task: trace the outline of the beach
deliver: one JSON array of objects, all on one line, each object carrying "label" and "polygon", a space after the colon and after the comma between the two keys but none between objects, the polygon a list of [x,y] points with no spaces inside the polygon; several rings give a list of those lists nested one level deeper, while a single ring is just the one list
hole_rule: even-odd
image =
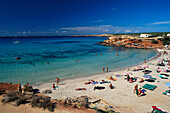
[{"label": "beach", "polygon": [[[128,81],[123,78],[127,78],[125,76],[119,77],[114,76],[118,74],[120,75],[124,75],[124,74],[128,69],[124,69],[119,71],[113,72],[107,72],[109,73],[104,72],[103,74],[90,76],[88,77],[78,78],[67,80],[62,81],[59,86],[60,88],[56,90],[52,90],[52,85],[53,83],[57,84],[56,83],[55,81],[41,84],[37,85],[34,85],[34,87],[39,89],[41,93],[45,90],[47,89],[51,89],[53,93],[49,94],[46,94],[49,96],[53,99],[64,99],[68,97],[73,97],[86,96],[90,97],[94,99],[101,99],[105,101],[109,104],[113,106],[113,107],[116,112],[127,113],[142,113],[151,112],[152,110],[152,106],[158,106],[167,111],[170,111],[169,105],[170,107],[170,105],[168,96],[161,94],[166,90],[168,90],[168,87],[164,84],[170,81],[169,79],[161,79],[158,74],[161,74],[156,72],[156,68],[160,67],[161,69],[161,66],[156,66],[157,62],[156,59],[154,59],[144,64],[149,66],[148,70],[152,71],[149,75],[157,79],[154,83],[148,82],[139,83],[140,78],[143,78],[143,74],[144,75],[142,71],[135,71],[131,77],[139,77],[136,82],[131,83],[127,82]],[[157,85],[157,88],[153,91],[147,90],[145,96],[141,96],[139,97],[135,94],[133,93],[134,87],[137,83],[139,87],[143,87],[142,86],[147,83],[154,85]],[[99,84],[91,85],[93,84],[85,85],[85,82],[87,82],[90,80],[94,80],[100,82],[103,80],[108,81],[110,81],[115,88],[114,89],[110,89],[108,84]],[[106,88],[102,90],[94,90],[94,86],[103,86]],[[115,80],[117,81],[111,81],[106,78],[112,76],[117,79]],[[86,88],[86,90],[84,90],[76,91],[77,88]],[[163,59],[164,57],[168,55],[161,55],[158,59]],[[135,66],[130,68],[130,70],[132,70],[138,66]],[[167,50],[168,54],[170,54],[170,50]]]}]

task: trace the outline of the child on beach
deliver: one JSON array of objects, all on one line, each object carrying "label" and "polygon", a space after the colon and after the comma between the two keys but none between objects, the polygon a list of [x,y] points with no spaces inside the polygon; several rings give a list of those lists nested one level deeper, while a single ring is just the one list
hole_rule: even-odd
[{"label": "child on beach", "polygon": [[53,90],[57,89],[56,88],[54,83],[52,87],[53,87]]}]

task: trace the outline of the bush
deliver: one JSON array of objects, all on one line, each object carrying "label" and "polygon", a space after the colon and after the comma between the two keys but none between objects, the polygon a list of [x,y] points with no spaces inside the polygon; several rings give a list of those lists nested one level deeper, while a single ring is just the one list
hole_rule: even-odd
[{"label": "bush", "polygon": [[52,91],[48,89],[42,92],[45,94],[53,93],[52,92]]},{"label": "bush", "polygon": [[17,91],[12,91],[8,93],[7,93],[4,98],[3,100],[2,98],[2,103],[6,104],[4,103],[14,102],[15,101],[16,102],[16,106],[19,106],[21,104],[25,104],[27,102],[27,98],[19,92]]},{"label": "bush", "polygon": [[27,98],[26,97],[22,97],[17,100],[16,101],[16,105],[19,106],[19,105],[27,103]]},{"label": "bush", "polygon": [[5,96],[5,98],[1,100],[3,104],[4,103],[7,103],[12,102],[16,100],[18,100],[21,95],[21,93],[16,91],[12,91],[8,92]]},{"label": "bush", "polygon": [[163,41],[163,45],[169,45],[170,43],[170,37],[165,36]]},{"label": "bush", "polygon": [[153,45],[154,44],[158,44],[158,41],[156,40],[152,40]]},{"label": "bush", "polygon": [[52,112],[53,110],[54,112],[54,106],[51,102],[51,99],[48,97],[44,97],[37,96],[33,97],[33,98],[31,102],[31,106],[33,107],[37,107],[40,108],[47,109]]}]

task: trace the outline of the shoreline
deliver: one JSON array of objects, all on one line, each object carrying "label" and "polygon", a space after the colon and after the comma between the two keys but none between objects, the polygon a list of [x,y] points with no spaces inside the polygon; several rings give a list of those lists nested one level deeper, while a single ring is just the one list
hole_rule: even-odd
[{"label": "shoreline", "polygon": [[[72,80],[80,78],[86,78],[94,76],[99,76],[107,73],[105,72],[100,71],[100,72],[95,73],[87,75],[81,76],[72,76],[64,78],[61,79],[60,82],[63,82],[67,80]],[[138,63],[130,66],[129,67],[125,67],[112,69],[109,70],[109,73],[116,72],[118,72],[122,70],[127,70],[125,69],[135,67],[139,65],[143,65],[144,64],[142,60],[141,62]],[[44,82],[39,82],[31,84],[32,85],[36,87],[37,87],[43,84],[49,83],[56,82],[56,80],[50,80],[52,81]],[[156,50],[158,49],[155,50],[156,49],[152,49],[156,51],[157,54],[150,58],[149,58],[147,62],[150,61],[151,61],[160,57],[158,54],[160,53]]]},{"label": "shoreline", "polygon": [[[168,111],[169,110],[170,111],[169,107],[167,106],[170,106],[169,101],[168,102],[169,97],[162,94],[164,90],[165,91],[169,88],[163,84],[167,83],[169,79],[161,80],[158,75],[160,74],[155,71],[155,70],[157,66],[154,65],[158,62],[154,59],[160,58],[160,59],[165,57],[167,55],[161,55],[160,57],[156,56],[154,57],[146,63],[142,63],[139,65],[145,64],[149,66],[149,70],[153,71],[152,72],[151,75],[156,78],[158,78],[156,82],[150,83],[149,84],[157,85],[158,87],[154,90],[156,91],[149,91],[147,90],[146,94],[148,95],[140,97],[139,97],[132,93],[135,85],[139,84],[140,87],[145,84],[146,84],[146,81],[143,83],[136,82],[132,83],[127,82],[127,80],[124,80],[124,76],[122,77],[117,77],[115,76],[116,74],[123,75],[123,73],[127,71],[127,67],[123,69],[117,71],[106,73],[97,74],[92,76],[78,78],[63,80],[60,83],[60,89],[54,90],[52,90],[52,84],[55,83],[56,85],[56,81],[53,81],[37,85],[33,85],[33,87],[38,88],[40,91],[41,94],[44,90],[50,89],[53,92],[50,94],[45,94],[53,99],[64,99],[70,97],[88,96],[94,99],[101,99],[105,101],[109,104],[113,106],[115,111],[120,112],[124,112],[139,113],[148,112],[152,111],[152,105],[157,105],[162,108]],[[110,84],[106,84],[86,85],[84,83],[90,80],[94,80],[99,82],[102,80],[110,81],[105,77],[109,77],[112,76],[117,79],[115,80],[117,81],[111,81],[111,82],[115,88],[116,89],[111,89],[107,86]],[[143,74],[141,71],[133,72],[134,74],[130,76],[134,77],[138,77],[141,78],[141,74],[143,78]],[[103,86],[107,89],[101,90],[93,90],[94,85],[95,86]],[[76,91],[77,88],[85,88],[88,90],[82,91]],[[130,70],[134,68],[140,64],[136,64],[135,66],[130,67]],[[170,54],[170,52],[168,49],[168,53]]]}]

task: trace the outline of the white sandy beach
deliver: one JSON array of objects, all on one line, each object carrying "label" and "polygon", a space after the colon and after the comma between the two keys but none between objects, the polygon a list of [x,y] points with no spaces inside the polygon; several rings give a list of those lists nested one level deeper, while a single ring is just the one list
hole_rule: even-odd
[{"label": "white sandy beach", "polygon": [[[151,112],[152,110],[152,106],[158,106],[165,110],[170,112],[170,97],[167,96],[162,94],[164,91],[169,89],[165,84],[165,83],[170,82],[170,79],[161,79],[159,76],[160,73],[156,73],[156,68],[160,67],[161,69],[162,67],[166,69],[164,66],[156,66],[157,62],[156,59],[155,59],[145,63],[150,67],[146,69],[153,71],[148,75],[153,75],[151,76],[158,79],[154,82],[148,82],[146,81],[142,83],[139,83],[140,78],[139,80],[138,78],[136,82],[131,83],[127,82],[128,81],[123,78],[127,78],[125,76],[121,77],[117,77],[114,75],[118,74],[123,75],[127,70],[128,69],[115,72],[103,73],[103,74],[80,78],[67,80],[60,82],[60,89],[54,90],[52,90],[52,84],[55,83],[56,85],[56,82],[45,83],[40,85],[35,85],[34,88],[38,88],[41,92],[47,89],[51,89],[52,93],[47,95],[53,98],[51,99],[64,99],[68,97],[72,97],[87,96],[96,99],[102,99],[115,108],[113,109],[117,112],[124,113],[142,113]],[[138,87],[142,87],[146,83],[150,84],[157,85],[157,88],[153,91],[148,90],[147,89],[146,94],[147,95],[138,97],[137,95],[133,93],[134,87],[138,83]],[[85,85],[84,83],[89,81],[90,80],[94,80],[100,82],[103,80],[110,81],[115,88],[114,89],[110,89],[108,84],[109,83],[92,85],[93,84]],[[143,78],[144,73],[141,71],[135,71],[137,72],[133,72],[133,75],[129,75],[132,77],[136,77]],[[94,86],[103,86],[106,88],[102,90],[94,90]],[[112,81],[107,79],[106,77],[109,77],[112,76],[117,79],[116,81]],[[85,88],[88,90],[82,91],[76,91],[76,88]],[[157,59],[161,59],[168,55],[163,55]],[[136,66],[129,68],[132,69],[137,68]],[[168,49],[168,54],[170,54],[170,52]],[[165,64],[167,64],[166,61]]]}]

